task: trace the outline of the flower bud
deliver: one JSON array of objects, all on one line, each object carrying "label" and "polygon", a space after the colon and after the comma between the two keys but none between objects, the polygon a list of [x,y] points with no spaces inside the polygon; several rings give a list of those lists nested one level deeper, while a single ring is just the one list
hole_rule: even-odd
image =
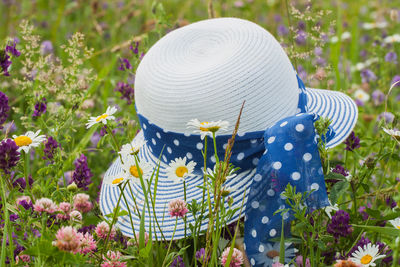
[{"label": "flower bud", "polygon": [[73,192],[77,190],[78,188],[75,182],[72,182],[71,184],[67,186],[67,190]]}]

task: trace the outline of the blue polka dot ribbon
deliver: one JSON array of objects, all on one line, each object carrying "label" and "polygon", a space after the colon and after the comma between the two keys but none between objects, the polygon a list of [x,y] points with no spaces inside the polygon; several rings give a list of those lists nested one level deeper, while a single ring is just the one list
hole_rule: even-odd
[{"label": "blue polka dot ribbon", "polygon": [[[288,208],[284,198],[281,194],[289,183],[296,188],[296,192],[305,192],[314,190],[304,204],[309,208],[316,209],[329,205],[317,142],[317,135],[314,127],[314,123],[318,117],[312,114],[302,113],[281,120],[264,132],[265,151],[259,161],[256,174],[251,185],[246,207],[245,228],[244,235],[247,255],[252,266],[272,266],[273,260],[279,253],[272,244],[271,239],[280,237],[283,217],[285,225],[285,232],[289,230],[289,223],[292,216],[287,213],[274,215],[275,210]],[[285,253],[295,256],[289,249]],[[291,261],[290,257],[286,257],[286,262]]]}]

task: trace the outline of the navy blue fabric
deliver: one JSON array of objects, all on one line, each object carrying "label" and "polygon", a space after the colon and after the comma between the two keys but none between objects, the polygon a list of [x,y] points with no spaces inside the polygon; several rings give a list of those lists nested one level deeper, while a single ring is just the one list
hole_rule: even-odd
[{"label": "navy blue fabric", "polygon": [[[303,192],[315,190],[304,204],[313,209],[324,207],[329,205],[317,142],[317,137],[314,126],[314,122],[318,117],[312,114],[303,113],[286,118],[278,122],[272,127],[267,129],[264,134],[265,146],[265,152],[258,164],[257,171],[250,189],[248,200],[246,206],[245,236],[246,252],[250,261],[253,266],[272,266],[272,261],[262,260],[262,256],[268,257],[263,244],[269,243],[272,238],[281,237],[282,214],[274,214],[275,210],[287,208],[287,204],[281,195],[288,183],[296,187],[296,192]],[[285,229],[289,230],[290,214],[283,214],[283,218],[286,225]]]}]

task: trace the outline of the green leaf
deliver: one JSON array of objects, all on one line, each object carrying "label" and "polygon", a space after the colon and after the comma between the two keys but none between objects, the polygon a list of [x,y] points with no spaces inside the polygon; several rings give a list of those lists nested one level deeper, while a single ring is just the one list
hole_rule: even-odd
[{"label": "green leaf", "polygon": [[371,226],[357,225],[353,225],[353,226],[358,228],[365,229],[365,230],[381,234],[388,236],[397,237],[399,237],[400,233],[400,230],[392,227],[387,227]]},{"label": "green leaf", "polygon": [[343,180],[346,178],[341,174],[333,172],[330,172],[330,173],[324,176],[325,180],[332,179],[339,180]]},{"label": "green leaf", "polygon": [[375,210],[368,208],[366,208],[366,212],[371,216],[374,218],[378,219],[382,219],[380,218],[382,217],[380,212],[379,210]]},{"label": "green leaf", "polygon": [[332,205],[336,204],[338,199],[344,194],[349,186],[348,182],[345,180],[344,180],[336,183],[332,188],[330,194],[330,200],[332,204]]}]

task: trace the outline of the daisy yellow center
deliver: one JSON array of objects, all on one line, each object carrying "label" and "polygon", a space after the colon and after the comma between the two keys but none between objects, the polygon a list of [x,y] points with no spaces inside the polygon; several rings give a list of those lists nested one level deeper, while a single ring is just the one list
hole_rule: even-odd
[{"label": "daisy yellow center", "polygon": [[139,170],[141,174],[143,173],[142,169],[139,167],[138,169],[137,166],[132,166],[131,165],[130,170],[131,175],[137,178],[139,178]]},{"label": "daisy yellow center", "polygon": [[113,180],[112,183],[113,184],[118,184],[123,181],[123,178],[117,178]]},{"label": "daisy yellow center", "polygon": [[96,122],[98,122],[103,119],[107,118],[109,115],[108,114],[104,114],[102,115],[97,117]]},{"label": "daisy yellow center", "polygon": [[14,139],[14,140],[17,146],[21,147],[23,146],[27,146],[31,144],[32,143],[32,139],[30,137],[26,136],[19,136]]},{"label": "daisy yellow center", "polygon": [[175,172],[178,177],[183,177],[187,172],[188,174],[188,170],[187,167],[183,166],[181,166],[177,168]]},{"label": "daisy yellow center", "polygon": [[372,256],[368,254],[364,256],[363,256],[360,261],[362,264],[367,264],[371,262],[372,260]]},{"label": "daisy yellow center", "polygon": [[[209,128],[205,127],[201,127],[200,125],[200,129],[202,131],[209,131]],[[202,122],[199,124],[203,126],[209,123],[207,122]]]},{"label": "daisy yellow center", "polygon": [[271,250],[267,252],[266,255],[270,258],[272,259],[278,256],[279,256],[279,251],[273,250]]},{"label": "daisy yellow center", "polygon": [[395,227],[399,228],[397,229],[400,229],[400,225]]}]

